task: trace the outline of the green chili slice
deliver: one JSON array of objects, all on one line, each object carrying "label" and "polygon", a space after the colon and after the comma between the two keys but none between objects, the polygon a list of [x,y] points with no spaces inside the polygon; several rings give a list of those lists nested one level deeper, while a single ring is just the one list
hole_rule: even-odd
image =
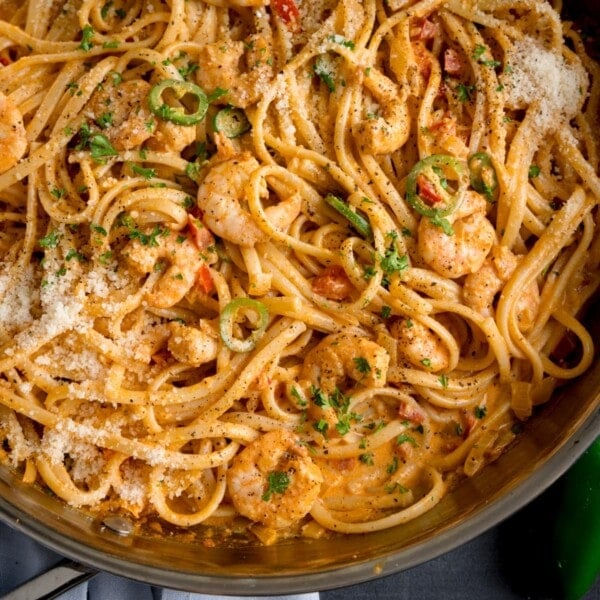
[{"label": "green chili slice", "polygon": [[[221,314],[220,318],[219,329],[221,338],[227,347],[236,352],[247,352],[253,349],[258,341],[262,336],[267,327],[269,315],[266,306],[259,301],[250,298],[242,297],[233,300],[227,304]],[[240,313],[245,310],[249,310],[253,312],[257,315],[258,321],[249,336],[244,339],[234,337],[233,328],[238,319],[241,316]]]},{"label": "green chili slice", "polygon": [[453,212],[461,200],[468,185],[468,179],[467,170],[464,163],[451,156],[434,154],[418,162],[409,173],[406,184],[406,199],[413,209],[423,216],[431,218],[442,218]]},{"label": "green chili slice", "polygon": [[245,113],[242,109],[233,107],[226,107],[216,113],[213,119],[213,129],[217,132],[222,132],[228,138],[235,138],[250,130],[251,125]]},{"label": "green chili slice", "polygon": [[353,210],[349,205],[338,197],[332,194],[328,194],[324,199],[326,203],[336,210],[340,214],[349,221],[349,222],[360,235],[367,239],[372,239],[372,230],[367,219]]},{"label": "green chili slice", "polygon": [[498,180],[496,171],[492,163],[491,157],[486,152],[478,152],[470,156],[468,160],[471,187],[476,191],[484,196],[488,202],[493,203],[496,201],[498,192]]},{"label": "green chili slice", "polygon": [[[206,95],[200,87],[188,81],[168,80],[164,80],[151,89],[148,99],[148,104],[151,111],[160,119],[170,121],[177,124],[184,125],[193,125],[201,121],[205,116],[209,103]],[[175,99],[180,100],[187,96],[191,97],[197,104],[195,112],[187,113],[183,107],[179,106],[172,106],[166,102],[163,96],[166,93],[172,95]]]}]

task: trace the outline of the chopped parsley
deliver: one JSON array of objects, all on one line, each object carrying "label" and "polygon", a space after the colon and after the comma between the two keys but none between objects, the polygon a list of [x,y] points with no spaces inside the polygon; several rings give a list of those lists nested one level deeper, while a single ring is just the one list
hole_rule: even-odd
[{"label": "chopped parsley", "polygon": [[436,211],[436,214],[430,218],[431,223],[435,226],[441,228],[444,233],[449,236],[454,235],[454,231],[451,224],[446,217],[441,217]]},{"label": "chopped parsley", "polygon": [[484,418],[487,412],[487,407],[483,406],[478,406],[474,408],[474,414],[477,419],[481,419]]},{"label": "chopped parsley", "polygon": [[103,129],[107,129],[109,127],[113,124],[113,112],[106,112],[101,115],[95,120],[96,124]]},{"label": "chopped parsley", "polygon": [[320,420],[313,424],[313,426],[315,430],[323,435],[325,435],[329,427],[328,422],[324,419],[320,419]]},{"label": "chopped parsley", "polygon": [[322,58],[317,58],[313,67],[314,72],[325,85],[326,85],[330,92],[335,92],[336,87],[335,82],[334,75],[325,63]]},{"label": "chopped parsley", "polygon": [[418,446],[418,445],[415,439],[410,435],[406,433],[401,433],[403,434],[398,435],[396,439],[396,445],[400,445],[404,443],[408,443],[415,447]]},{"label": "chopped parsley", "polygon": [[138,240],[143,246],[156,247],[159,245],[157,237],[165,237],[169,235],[170,231],[168,228],[162,228],[159,226],[155,226],[153,230],[150,234],[145,234],[136,227],[130,229],[128,235],[131,240]]},{"label": "chopped parsley", "polygon": [[529,168],[528,172],[528,176],[530,179],[537,178],[540,174],[541,170],[539,166],[535,165],[531,165]]},{"label": "chopped parsley", "polygon": [[363,464],[368,465],[370,466],[374,464],[373,455],[373,453],[368,452],[370,453],[364,453],[359,455],[359,459]]},{"label": "chopped parsley", "polygon": [[386,274],[390,275],[395,273],[399,273],[407,269],[409,265],[408,258],[406,255],[400,255],[395,244],[393,244],[386,252],[384,256],[381,260],[381,267]]},{"label": "chopped parsley", "polygon": [[387,466],[386,471],[389,474],[394,474],[398,469],[398,458],[394,455],[392,462]]},{"label": "chopped parsley", "polygon": [[262,500],[266,502],[270,500],[273,493],[283,494],[286,491],[290,484],[290,479],[287,473],[282,471],[273,471],[269,473],[267,480],[268,484],[267,490],[262,496]]},{"label": "chopped parsley", "polygon": [[391,315],[392,311],[391,307],[387,305],[383,305],[381,309],[381,313],[380,314],[382,319],[388,319]]},{"label": "chopped parsley", "polygon": [[113,3],[112,0],[108,0],[102,7],[100,12],[102,19],[106,19],[108,15],[108,12]]},{"label": "chopped parsley", "polygon": [[446,389],[448,386],[448,377],[444,374],[443,374],[439,376],[438,380],[442,388]]},{"label": "chopped parsley", "polygon": [[457,98],[462,104],[471,100],[472,94],[475,90],[475,85],[467,85],[459,83],[456,89]]},{"label": "chopped parsley", "polygon": [[81,41],[78,48],[82,50],[87,51],[91,50],[93,46],[92,41],[94,34],[94,30],[90,24],[84,26],[81,32]]},{"label": "chopped parsley", "polygon": [[107,251],[100,255],[99,258],[101,264],[106,265],[110,263],[112,261],[113,257],[113,252],[111,251]]},{"label": "chopped parsley", "polygon": [[362,374],[367,374],[371,371],[371,367],[367,359],[363,357],[354,357],[353,361],[358,372]]},{"label": "chopped parsley", "polygon": [[156,170],[152,168],[145,168],[135,164],[132,164],[131,167],[132,171],[136,174],[139,175],[145,179],[150,179],[156,177]]},{"label": "chopped parsley", "polygon": [[328,40],[332,42],[336,43],[353,50],[355,48],[355,44],[353,41],[349,40],[338,34],[334,34],[327,37]]},{"label": "chopped parsley", "polygon": [[88,125],[84,123],[79,130],[79,142],[75,148],[77,150],[90,150],[92,158],[99,163],[103,163],[105,158],[111,156],[117,156],[118,153],[105,135],[98,133],[93,133],[90,129]]},{"label": "chopped parsley", "polygon": [[58,199],[65,197],[67,193],[66,189],[62,188],[57,188],[55,187],[50,190],[51,195]]},{"label": "chopped parsley", "polygon": [[[334,411],[338,420],[335,426],[338,433],[343,436],[350,431],[352,421],[356,422],[360,421],[362,417],[354,412],[348,412],[351,397],[345,396],[337,387],[331,395],[326,395],[321,389],[311,385],[311,400],[319,407],[324,409],[329,408]],[[321,433],[325,434],[329,427],[328,422],[323,419],[314,424],[314,428]]]},{"label": "chopped parsley", "polygon": [[70,248],[65,257],[65,261],[77,260],[78,262],[82,262],[86,260],[84,256],[76,250],[74,248]]},{"label": "chopped parsley", "polygon": [[51,230],[47,235],[40,239],[38,243],[43,248],[55,248],[58,246],[61,236],[57,230]]},{"label": "chopped parsley", "polygon": [[297,405],[301,407],[305,407],[307,406],[307,402],[295,386],[291,386],[290,393],[292,396],[296,401]]},{"label": "chopped parsley", "polygon": [[103,227],[99,225],[92,223],[90,225],[91,230],[103,236],[107,236],[108,234],[107,230]]},{"label": "chopped parsley", "polygon": [[396,490],[400,493],[406,493],[410,490],[409,489],[398,482],[394,482],[387,485],[386,485],[385,489],[386,493],[390,494],[395,492]]},{"label": "chopped parsley", "polygon": [[177,69],[183,79],[186,79],[195,72],[199,69],[199,65],[195,63],[188,63],[185,67],[180,67]]}]

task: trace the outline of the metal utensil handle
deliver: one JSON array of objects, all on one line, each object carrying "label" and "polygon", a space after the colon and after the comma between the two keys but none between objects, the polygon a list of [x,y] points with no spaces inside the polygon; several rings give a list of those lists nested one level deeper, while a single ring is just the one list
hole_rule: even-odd
[{"label": "metal utensil handle", "polygon": [[99,572],[70,560],[63,560],[48,570],[32,578],[2,597],[0,600],[50,600],[56,597],[83,582],[95,576]]}]

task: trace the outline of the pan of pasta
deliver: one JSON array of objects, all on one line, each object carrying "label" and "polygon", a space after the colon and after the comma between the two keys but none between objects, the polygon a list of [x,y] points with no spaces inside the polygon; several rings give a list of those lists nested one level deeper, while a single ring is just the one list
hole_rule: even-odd
[{"label": "pan of pasta", "polygon": [[0,516],[66,555],[98,568],[172,587],[206,592],[267,593],[306,591],[356,582],[430,559],[509,515],[558,477],[600,431],[600,367],[596,361],[593,306],[600,278],[599,200],[600,73],[578,28],[554,4],[534,0],[0,0]]}]

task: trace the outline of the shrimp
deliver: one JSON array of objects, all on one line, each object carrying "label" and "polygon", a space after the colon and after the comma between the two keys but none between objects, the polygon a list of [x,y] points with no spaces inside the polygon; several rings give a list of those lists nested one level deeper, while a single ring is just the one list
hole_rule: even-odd
[{"label": "shrimp", "polygon": [[148,141],[148,149],[159,151],[179,153],[186,147],[192,144],[196,141],[196,129],[194,126],[180,125],[167,121],[159,120],[153,135]]},{"label": "shrimp", "polygon": [[369,154],[389,154],[401,147],[408,139],[410,132],[410,122],[407,101],[396,84],[377,69],[371,68],[369,74],[364,80],[365,85],[373,95],[381,107],[381,115],[375,118],[371,118],[361,121],[354,129],[354,134],[360,149]]},{"label": "shrimp", "polygon": [[276,429],[263,435],[251,443],[233,459],[232,465],[227,473],[227,486],[232,501],[237,511],[245,517],[274,529],[279,529],[291,526],[308,514],[319,495],[323,477],[319,468],[312,460],[296,435],[285,429]]},{"label": "shrimp", "polygon": [[149,83],[140,78],[121,82],[117,85],[105,83],[94,92],[86,108],[86,112],[92,120],[102,128],[104,134],[117,151],[129,150],[140,145],[152,136],[155,126],[155,119],[147,106],[146,99],[151,88]]},{"label": "shrimp", "polygon": [[0,92],[0,173],[6,171],[15,165],[23,156],[27,149],[27,139],[22,116],[20,111],[14,104],[12,100]]},{"label": "shrimp", "polygon": [[218,336],[215,330],[205,321],[201,320],[197,328],[173,321],[168,324],[171,335],[168,341],[168,349],[175,359],[182,363],[198,366],[216,359],[219,349]]},{"label": "shrimp", "polygon": [[[203,211],[205,224],[216,235],[245,247],[252,247],[258,242],[267,241],[268,237],[253,220],[250,214],[243,205],[246,188],[252,174],[259,166],[257,160],[248,153],[243,153],[217,163],[212,167],[198,189],[197,200],[198,207]],[[275,228],[283,231],[287,229],[300,212],[301,206],[301,198],[297,193],[264,209],[270,222]],[[261,195],[267,196],[266,184],[262,186]]]},{"label": "shrimp", "polygon": [[140,273],[147,274],[164,269],[163,274],[154,287],[147,295],[146,299],[149,304],[158,308],[169,308],[181,300],[192,287],[196,281],[199,271],[206,266],[207,257],[201,253],[196,244],[187,238],[181,239],[176,232],[166,230],[159,230],[158,235],[152,235],[156,245],[144,244],[138,239],[133,240],[124,248],[124,254],[128,263]]},{"label": "shrimp", "polygon": [[465,159],[467,158],[469,151],[466,141],[466,136],[462,135],[456,116],[449,112],[440,112],[434,115],[435,119],[427,128],[424,138],[427,154],[433,154],[437,153],[446,154]]},{"label": "shrimp", "polygon": [[148,107],[147,99],[152,86],[141,78],[121,82],[117,85],[106,83],[93,94],[87,107],[88,114],[102,130],[117,151],[129,150],[138,146],[147,141],[148,148],[156,151],[179,152],[196,140],[196,128],[192,126],[179,125],[171,122],[155,118]]},{"label": "shrimp", "polygon": [[390,327],[391,334],[397,341],[399,361],[404,360],[416,367],[421,368],[425,367],[432,372],[444,371],[449,366],[450,356],[438,335],[420,322],[407,319],[400,319],[393,322]]},{"label": "shrimp", "polygon": [[[493,316],[494,312],[493,305],[495,297],[509,279],[516,268],[521,258],[515,255],[505,246],[494,246],[491,255],[477,272],[468,275],[465,279],[463,287],[463,297],[466,304],[484,316]],[[537,282],[533,280],[524,290],[516,304],[517,316],[520,331],[525,333],[533,326],[540,304],[540,294]]]},{"label": "shrimp", "polygon": [[427,218],[423,217],[419,223],[418,232],[418,251],[425,262],[434,270],[441,275],[452,279],[478,271],[483,264],[496,239],[495,230],[493,226],[486,216],[486,200],[476,192],[468,191],[459,207],[447,217],[455,233],[449,235]]},{"label": "shrimp", "polygon": [[246,108],[257,101],[261,93],[265,89],[274,74],[272,63],[272,53],[267,41],[263,37],[256,35],[251,35],[243,41],[220,41],[203,45],[198,52],[198,61],[201,67],[197,72],[197,81],[202,88],[208,90],[224,89],[228,92],[222,96],[221,101],[240,108]]},{"label": "shrimp", "polygon": [[328,335],[316,346],[308,352],[304,361],[301,377],[320,387],[323,392],[331,395],[347,376],[366,387],[381,387],[385,385],[390,358],[386,350],[375,342],[355,334],[343,332],[336,334]]}]

